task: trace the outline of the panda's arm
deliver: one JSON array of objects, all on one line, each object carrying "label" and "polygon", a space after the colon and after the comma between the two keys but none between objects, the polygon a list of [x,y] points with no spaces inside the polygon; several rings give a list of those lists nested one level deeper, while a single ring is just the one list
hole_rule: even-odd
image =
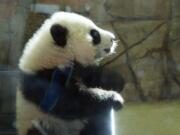
[{"label": "panda's arm", "polygon": [[99,68],[96,72],[100,71],[100,70],[102,71],[100,76],[99,77],[98,84],[99,82],[99,87],[104,88],[102,89],[112,90],[116,91],[121,92],[124,86],[125,82],[123,78],[120,73],[119,73],[116,71],[109,70],[107,69],[103,69]]},{"label": "panda's arm", "polygon": [[102,68],[95,65],[88,66],[84,67],[84,66],[76,62],[75,63],[75,76],[79,76],[79,78],[81,78],[84,84],[88,87],[97,87],[108,90],[112,90],[120,92],[123,89],[125,82],[121,75],[118,73],[114,71]]},{"label": "panda's arm", "polygon": [[28,74],[23,72],[21,72],[21,77],[20,82],[21,90],[26,99],[38,105],[39,105],[42,99],[43,98],[46,91],[49,86],[49,82],[45,80],[43,80],[37,77],[35,73],[35,75]]},{"label": "panda's arm", "polygon": [[[40,108],[43,112],[52,114],[53,115],[60,117],[69,118],[77,118],[93,116],[94,115],[105,110],[109,110],[109,108],[113,107],[117,109],[121,108],[122,105],[121,98],[118,93],[95,88],[91,88],[80,85],[75,82],[77,81],[73,79],[73,80],[69,85],[69,86],[65,88],[65,87],[61,89],[61,94],[58,99],[57,102],[54,107],[51,111],[47,111],[46,109],[42,108]],[[27,100],[28,100],[34,103],[39,107],[40,104],[44,98],[44,96],[46,92],[49,87],[49,82],[39,77],[37,74],[33,75],[22,73],[22,83],[21,85],[23,94]]]},{"label": "panda's arm", "polygon": [[121,96],[121,95],[116,92],[112,91],[107,91],[102,89],[94,88],[89,88],[82,86],[81,88],[77,89],[70,90],[70,89],[67,90],[58,102],[52,112],[49,113],[51,113],[62,118],[67,118],[71,119],[75,118],[83,118],[93,116],[100,113],[110,109],[112,107],[117,110],[121,108],[123,104],[123,100]]}]

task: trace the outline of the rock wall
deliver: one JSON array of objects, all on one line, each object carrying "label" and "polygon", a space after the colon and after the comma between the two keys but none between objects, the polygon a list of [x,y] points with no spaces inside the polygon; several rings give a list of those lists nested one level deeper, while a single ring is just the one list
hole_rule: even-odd
[{"label": "rock wall", "polygon": [[83,12],[87,15],[100,25],[115,32],[119,41],[120,39],[117,54],[105,62],[105,66],[110,69],[115,70],[122,74],[126,81],[126,84],[123,93],[124,96],[127,101],[139,101],[137,100],[146,101],[168,99],[175,99],[180,97],[180,27],[180,1],[176,0],[153,0],[149,1],[139,0],[93,0],[89,1],[85,0],[78,9],[71,6],[73,11],[81,12],[86,11],[87,3],[89,7],[87,12]]},{"label": "rock wall", "polygon": [[[0,113],[10,113],[14,111],[15,106],[14,106],[16,87],[16,83],[17,79],[18,79],[16,70],[19,57],[21,55],[21,51],[23,47],[22,42],[23,44],[24,33],[27,15],[27,12],[29,8],[30,2],[30,0],[25,0],[27,1],[21,0],[1,0],[0,3],[0,27],[1,25],[0,34],[0,94]],[[1,122],[1,117],[0,120]]]}]

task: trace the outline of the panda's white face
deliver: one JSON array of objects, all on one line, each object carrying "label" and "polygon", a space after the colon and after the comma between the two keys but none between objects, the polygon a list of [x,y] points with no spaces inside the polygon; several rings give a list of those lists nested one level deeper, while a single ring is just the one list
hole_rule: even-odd
[{"label": "panda's white face", "polygon": [[103,58],[113,52],[116,45],[114,41],[115,36],[113,34],[98,27],[89,19],[79,15],[72,13],[59,12],[52,15],[51,18],[47,19],[41,27],[28,42],[25,49],[20,61],[19,65],[21,69],[27,72],[33,72],[44,69],[49,69],[54,68],[60,66],[68,66],[73,59],[84,65],[89,65],[95,63],[97,59]]}]

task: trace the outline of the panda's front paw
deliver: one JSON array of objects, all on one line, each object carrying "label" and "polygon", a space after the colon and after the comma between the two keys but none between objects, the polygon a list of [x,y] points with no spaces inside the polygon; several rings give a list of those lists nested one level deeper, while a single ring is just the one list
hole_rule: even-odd
[{"label": "panda's front paw", "polygon": [[110,95],[110,103],[115,110],[118,110],[122,108],[124,101],[123,97],[118,93],[114,91],[108,91]]}]

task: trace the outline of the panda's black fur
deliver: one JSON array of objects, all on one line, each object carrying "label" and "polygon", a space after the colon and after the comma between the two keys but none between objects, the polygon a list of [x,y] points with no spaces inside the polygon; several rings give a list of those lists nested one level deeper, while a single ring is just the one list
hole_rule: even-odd
[{"label": "panda's black fur", "polygon": [[[26,131],[26,135],[67,135],[71,134],[76,135],[111,135],[110,121],[110,111],[112,107],[117,110],[122,107],[123,100],[117,92],[105,90],[121,90],[124,84],[123,80],[119,75],[119,78],[113,76],[117,73],[112,74],[112,73],[108,71],[104,71],[94,63],[88,64],[80,59],[78,60],[76,56],[74,60],[70,60],[71,64],[62,68],[57,67],[51,68],[48,67],[42,68],[43,65],[39,65],[38,69],[32,69],[34,68],[32,64],[25,63],[26,58],[28,53],[24,52],[25,58],[20,60],[20,67],[22,79],[21,80],[21,84],[18,92],[22,101],[19,102],[26,102],[28,103],[39,111],[42,111],[42,114],[45,115],[45,119],[34,119],[38,124],[38,126],[33,125]],[[68,43],[68,39],[70,35],[70,31],[65,26],[61,26],[60,24],[55,23],[51,26],[49,31],[53,39],[52,44],[58,47],[62,48],[66,48]],[[83,127],[74,132],[72,130],[70,133],[62,132],[60,130],[62,125],[56,124],[56,127],[51,126],[47,126],[49,120],[44,120],[49,118],[49,119],[53,119],[54,123],[61,121],[72,123],[78,120]],[[53,106],[49,109],[49,104],[47,108],[45,104],[49,101],[45,97],[51,85],[54,74],[55,73],[61,77],[54,81],[53,86],[61,89],[56,93],[52,95],[56,98],[52,100]],[[91,37],[93,46],[97,46],[103,42],[99,31],[93,28],[88,32]],[[20,116],[21,110],[17,101],[17,114],[19,114],[17,118],[22,117]],[[60,13],[60,16],[67,15],[71,16],[71,13]],[[108,53],[111,50],[108,48],[104,48],[104,52]],[[66,68],[71,68],[66,74]],[[108,40],[108,42],[114,39],[113,37]],[[77,16],[72,14],[72,16],[79,17],[81,18],[81,16]],[[33,43],[33,39],[29,44],[31,45]],[[22,123],[18,130],[22,130],[21,129]],[[38,127],[40,127],[44,130],[42,131]],[[36,114],[41,115],[41,112]],[[113,85],[116,83],[118,85]],[[44,102],[44,97],[46,101]],[[21,121],[23,121],[23,116]],[[68,85],[65,84],[68,82]],[[91,22],[89,22],[91,26]],[[47,39],[48,41],[51,39]]]},{"label": "panda's black fur", "polygon": [[[42,108],[41,108],[45,113],[49,113],[49,115],[54,115],[57,117],[69,120],[75,119],[90,118],[87,123],[85,127],[81,131],[80,135],[110,135],[111,133],[109,123],[110,121],[109,110],[113,107],[118,110],[122,107],[120,103],[113,101],[113,97],[106,100],[102,100],[92,96],[91,94],[86,92],[85,90],[79,91],[79,85],[84,85],[87,87],[100,87],[104,89],[112,89],[114,84],[112,76],[110,77],[111,72],[107,72],[102,76],[101,70],[96,66],[92,66],[84,67],[80,64],[74,61],[74,70],[72,75],[71,80],[67,88],[64,87],[61,91],[61,96],[52,111],[48,112]],[[57,69],[46,70],[40,71],[35,75],[31,75],[22,73],[23,79],[22,88],[24,96],[29,100],[37,105],[39,105],[45,94],[47,88],[49,87],[53,71]],[[118,88],[114,86],[114,90],[118,90],[123,87],[124,83],[122,78],[114,78],[119,81]],[[67,76],[62,77],[61,84],[65,84]],[[39,132],[37,129],[29,129],[31,133],[33,130],[33,135],[36,130],[38,134]],[[108,79],[111,79],[111,83],[109,83]],[[78,80],[80,80],[79,84],[77,85]],[[101,128],[103,124],[104,128]]]},{"label": "panda's black fur", "polygon": [[52,36],[54,40],[56,45],[63,47],[66,45],[67,41],[67,36],[68,32],[67,28],[65,28],[58,24],[54,24],[51,28],[50,31]]},{"label": "panda's black fur", "polygon": [[[119,76],[121,78],[115,78],[113,81],[113,77],[109,76],[113,74],[110,72],[104,73],[102,77],[102,69],[97,67],[98,66],[92,66],[84,67],[80,64],[76,62],[74,62],[74,70],[69,83],[67,87],[64,86],[62,90],[61,91],[62,97],[59,98],[60,100],[56,105],[51,113],[57,116],[60,115],[60,117],[78,118],[90,115],[94,115],[94,113],[98,113],[98,109],[100,111],[105,110],[106,106],[109,110],[109,107],[114,107],[117,109],[122,106],[120,106],[117,101],[117,106],[112,100],[114,99],[102,100],[94,98],[94,101],[92,96],[93,95],[91,95],[84,90],[83,89],[80,93],[79,90],[79,85],[85,85],[87,87],[99,87],[103,89],[109,89],[118,90],[122,89],[124,83],[123,79]],[[36,74],[32,75],[27,74],[22,72],[22,90],[25,97],[36,104],[39,105],[41,101],[44,96],[46,91],[49,87],[50,83],[53,72],[54,71],[58,69],[50,69],[52,70],[48,70],[38,71]],[[68,77],[62,74],[59,84],[64,85]],[[115,79],[119,81],[118,87],[115,86],[113,87],[114,84],[117,84],[117,82],[115,83]],[[108,81],[110,80],[111,82]],[[88,106],[87,108],[85,107]]]}]

